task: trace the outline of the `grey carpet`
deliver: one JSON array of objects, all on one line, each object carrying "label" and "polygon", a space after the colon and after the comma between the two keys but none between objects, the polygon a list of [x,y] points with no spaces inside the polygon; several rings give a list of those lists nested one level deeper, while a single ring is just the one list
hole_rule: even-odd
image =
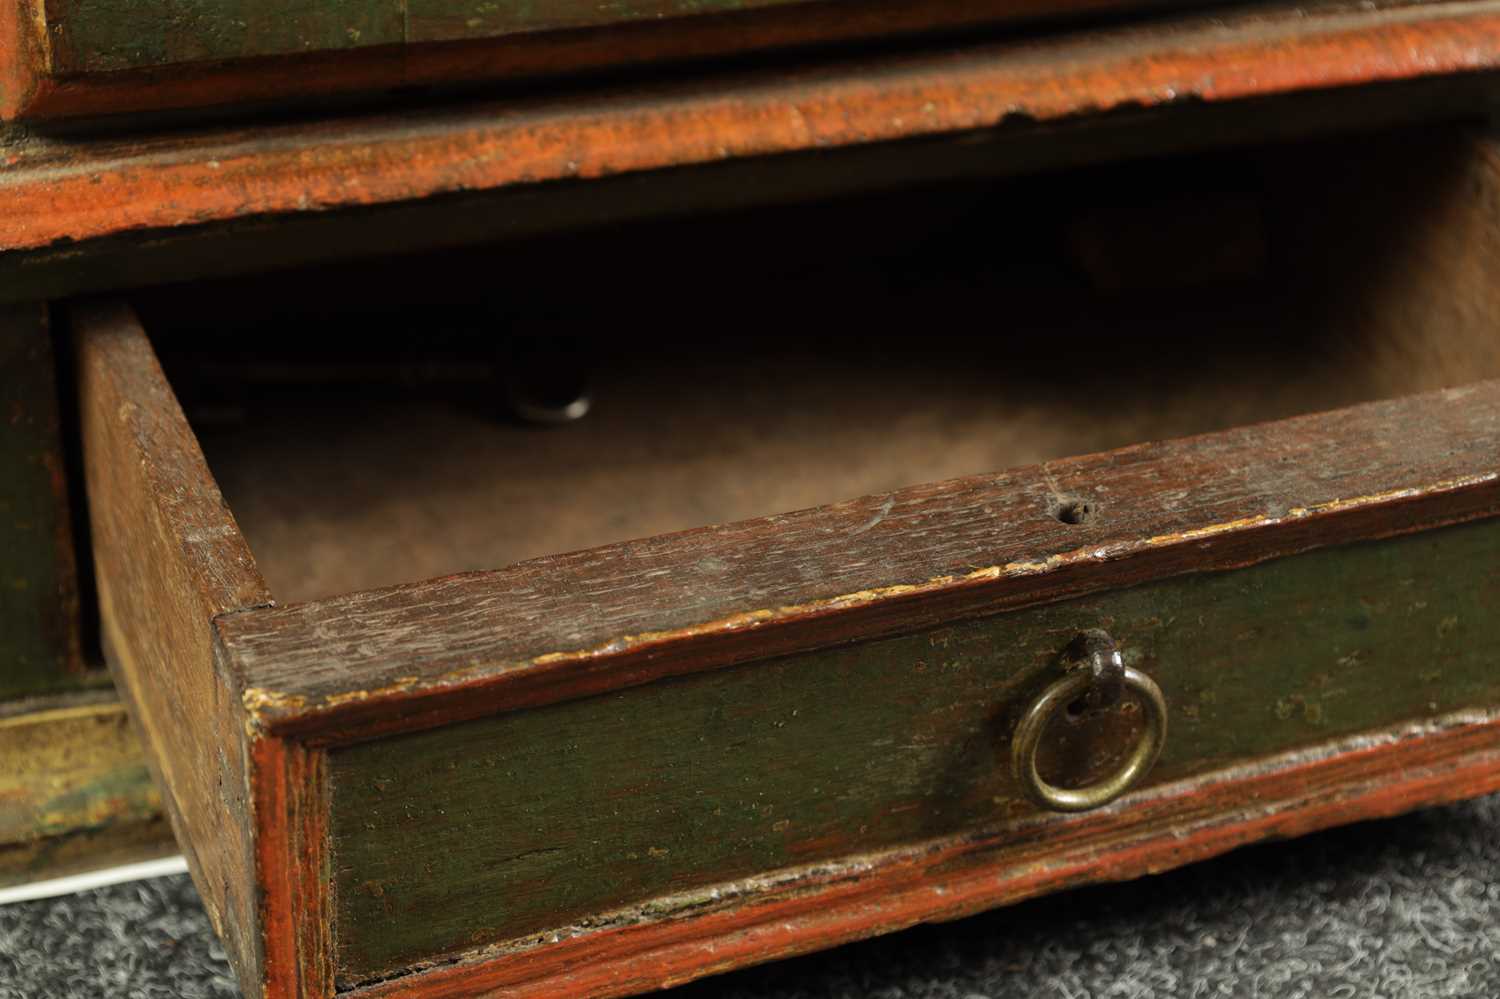
[{"label": "grey carpet", "polygon": [[[1461,996],[1500,997],[1500,795],[1487,799],[1244,850],[1190,868],[1130,883],[1089,888],[1042,899],[951,924],[933,926],[689,985],[671,994],[671,999],[802,999],[808,997],[869,997],[873,999],[1140,999],[1158,996],[1308,997],[1312,999]],[[82,895],[0,908],[0,999],[43,997],[230,997],[238,995],[196,896],[185,876],[109,888]]]}]

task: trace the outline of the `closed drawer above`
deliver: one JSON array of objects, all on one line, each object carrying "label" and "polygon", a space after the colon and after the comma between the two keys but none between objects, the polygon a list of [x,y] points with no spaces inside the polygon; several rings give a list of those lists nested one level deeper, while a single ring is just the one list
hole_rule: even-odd
[{"label": "closed drawer above", "polygon": [[[167,112],[176,120],[261,115],[286,107],[317,115],[357,109],[387,111],[346,132],[335,118],[312,130],[330,147],[354,142],[422,149],[433,136],[410,135],[409,112],[448,123],[450,140],[466,147],[513,113],[528,122],[557,113],[586,118],[598,147],[573,151],[591,157],[620,141],[618,112],[646,114],[648,150],[689,163],[705,158],[683,129],[720,125],[718,156],[748,155],[774,131],[776,144],[807,148],[989,127],[1006,119],[1085,118],[1120,108],[1220,102],[1415,80],[1461,80],[1494,69],[1500,56],[1500,20],[1489,0],[1231,4],[1184,0],[632,0],[610,4],[560,0],[515,3],[480,0],[169,0],[143,5],[114,0],[7,0],[0,4],[0,121],[82,122],[85,133],[112,115]],[[26,130],[0,131],[0,161],[118,168],[122,155],[220,158],[217,143],[257,164],[261,181],[282,170],[273,146],[246,150],[239,130],[200,133],[137,128],[138,146],[119,142],[118,122],[102,129],[100,148],[42,141]],[[421,162],[420,184],[444,182],[440,150]],[[341,169],[385,173],[389,165],[347,157]],[[309,133],[293,119],[282,134],[304,144]],[[1457,89],[1446,106],[1483,106]],[[464,102],[478,94],[487,102],[471,109]],[[757,120],[768,103],[776,120]]]},{"label": "closed drawer above", "polygon": [[[1500,787],[1500,578],[1500,353],[1493,331],[1496,181],[1489,141],[1454,132],[1241,152],[993,185],[953,184],[788,210],[644,225],[435,259],[169,289],[71,307],[101,621],[108,658],[155,759],[179,837],[248,994],[620,995],[1097,879],[1139,876],[1242,844]],[[559,427],[512,419],[520,343],[547,344],[568,377],[592,369],[588,413]]]},{"label": "closed drawer above", "polygon": [[11,85],[0,96],[5,116],[31,117],[243,103],[254,105],[331,93],[388,92],[427,86],[547,76],[654,63],[680,63],[840,42],[869,42],[909,35],[949,38],[958,30],[1109,12],[1192,5],[1181,0],[632,0],[611,4],[565,0],[518,3],[477,0],[322,0],[313,4],[278,0],[168,0],[145,6],[112,0],[6,0],[0,8],[0,50]]}]

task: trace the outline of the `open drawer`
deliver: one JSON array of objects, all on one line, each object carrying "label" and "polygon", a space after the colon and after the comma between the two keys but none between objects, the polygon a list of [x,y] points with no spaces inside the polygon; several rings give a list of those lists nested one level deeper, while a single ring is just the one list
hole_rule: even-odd
[{"label": "open drawer", "polygon": [[[1098,879],[1140,876],[1246,843],[1500,788],[1500,381],[1495,339],[1494,157],[1485,141],[1427,135],[1433,141],[1261,154],[1026,182],[1001,198],[944,188],[843,209],[880,224],[841,229],[806,207],[807,257],[845,262],[811,272],[759,249],[754,231],[788,232],[776,218],[696,220],[659,243],[703,264],[672,296],[607,294],[609,280],[633,286],[664,261],[599,243],[602,313],[650,315],[658,331],[684,333],[713,314],[724,341],[601,344],[595,411],[575,426],[534,430],[473,414],[443,396],[383,403],[320,389],[277,398],[234,426],[200,424],[207,459],[151,344],[155,336],[186,398],[216,377],[249,377],[250,354],[206,366],[180,310],[99,301],[71,306],[96,573],[106,654],[153,755],[180,841],[247,993],[255,995],[620,995]],[[287,331],[270,299],[213,287],[201,299],[253,328]],[[1003,295],[987,212],[1003,212],[1028,264]],[[1009,329],[977,345],[920,326],[959,323],[978,302]],[[796,335],[842,320],[867,335],[856,343],[733,336],[772,325]],[[548,300],[558,323],[589,307],[507,270],[516,293]],[[1157,189],[1197,209],[1164,212],[1140,179],[1175,169],[1206,182]],[[1042,245],[1059,246],[1073,294],[1048,284],[1036,262]],[[972,219],[977,241],[916,239],[922,225],[950,235]],[[1052,211],[1082,189],[1099,195],[1082,217]],[[1150,266],[1185,241],[1174,284]],[[557,252],[587,262],[591,243],[579,236]],[[743,293],[725,308],[709,272]],[[1194,244],[1194,220],[1207,218],[1216,239]],[[819,236],[843,231],[842,257]],[[545,273],[547,247],[523,254]],[[343,340],[363,359],[375,340]]]}]

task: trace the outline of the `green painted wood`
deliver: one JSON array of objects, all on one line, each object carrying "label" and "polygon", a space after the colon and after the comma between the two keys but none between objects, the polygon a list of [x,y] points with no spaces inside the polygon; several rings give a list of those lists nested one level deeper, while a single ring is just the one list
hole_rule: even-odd
[{"label": "green painted wood", "polygon": [[404,0],[45,0],[46,17],[53,41],[52,70],[59,74],[82,74],[257,57],[355,49],[403,42],[406,30]]},{"label": "green painted wood", "polygon": [[0,426],[0,701],[108,684],[104,671],[84,669],[79,642],[79,609],[66,477],[60,434],[55,368],[45,306],[34,303],[0,307],[0,393],[4,406]]},{"label": "green painted wood", "polygon": [[598,26],[609,24],[668,19],[705,14],[719,14],[811,2],[807,0],[605,0],[408,0],[409,20],[408,42],[442,41],[490,37],[529,32]]},{"label": "green painted wood", "polygon": [[[1059,652],[1081,628],[1106,627],[1122,645],[1127,661],[1157,679],[1171,707],[1170,734],[1152,781],[1175,779],[1222,765],[1466,706],[1500,704],[1500,520],[1325,550],[1225,573],[1190,576],[944,627],[930,632],[771,660],[337,750],[330,759],[339,974],[354,982],[440,954],[564,926],[593,914],[762,872],[969,830],[1028,813],[1007,772],[1008,742],[1018,708],[1055,674]],[[1126,742],[1116,734],[1105,738],[1098,769]],[[1063,718],[1051,735],[1080,734]]]},{"label": "green painted wood", "polygon": [[45,0],[46,19],[52,32],[52,71],[61,75],[96,73],[238,59],[367,48],[382,45],[499,37],[522,33],[667,19],[805,3],[809,0],[585,0]]}]

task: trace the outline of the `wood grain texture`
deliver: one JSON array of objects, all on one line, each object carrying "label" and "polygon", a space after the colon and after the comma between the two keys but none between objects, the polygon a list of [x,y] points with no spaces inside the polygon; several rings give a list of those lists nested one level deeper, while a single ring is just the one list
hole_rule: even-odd
[{"label": "wood grain texture", "polygon": [[[221,619],[218,632],[244,680],[246,703],[261,725],[334,739],[421,728],[509,708],[553,702],[737,662],[901,631],[1190,572],[1233,567],[1340,542],[1397,534],[1500,512],[1500,381],[1457,389],[944,483],[931,484],[799,512],[540,559],[493,572],[473,573]],[[1062,524],[1054,513],[1067,497],[1088,498],[1100,511],[1087,525]]]},{"label": "wood grain texture", "polygon": [[[1103,626],[1118,642],[1127,664],[1151,675],[1172,707],[1166,746],[1144,787],[1403,722],[1466,709],[1500,709],[1500,676],[1493,651],[1500,633],[1500,521],[1490,520],[1378,542],[1328,548],[1231,572],[1181,577],[879,641],[853,644],[335,750],[330,757],[332,855],[337,877],[339,967],[355,983],[476,946],[573,930],[666,895],[680,901],[646,906],[656,919],[714,901],[714,886],[931,839],[965,835],[1036,814],[1009,773],[1009,740],[1022,706],[1058,675],[1058,660],[1073,636]],[[1048,779],[1077,787],[1113,773],[1140,734],[1128,720],[1114,729],[1098,716],[1054,722],[1046,744],[1079,743]],[[402,847],[420,834],[426,847],[420,859]],[[1139,705],[1128,701],[1115,714],[1138,720]]]},{"label": "wood grain texture", "polygon": [[0,700],[41,696],[107,684],[107,676],[84,663],[80,634],[80,609],[68,480],[59,421],[57,377],[47,305],[36,302],[0,308],[0,400],[0,552],[5,560],[0,570]]},{"label": "wood grain texture", "polygon": [[621,86],[591,93],[527,97],[397,113],[241,127],[179,129],[127,139],[17,135],[0,145],[0,193],[9,208],[0,218],[0,252],[143,230],[172,230],[237,219],[393,203],[443,193],[470,192],[985,129],[1020,122],[1053,122],[1121,110],[1236,101],[1273,95],[1491,71],[1500,59],[1500,5],[1491,0],[1384,7],[1271,8],[1216,18],[1191,17],[1054,36],[951,47],[939,53],[894,53],[831,60],[791,69],[711,73],[652,86]]},{"label": "wood grain texture", "polygon": [[265,948],[259,932],[261,896],[252,844],[252,771],[239,698],[218,665],[211,619],[224,611],[268,605],[271,600],[134,316],[120,303],[80,303],[67,310],[76,345],[82,439],[105,656],[165,795],[165,806],[212,921],[242,981],[256,984],[263,976]]},{"label": "wood grain texture", "polygon": [[619,996],[654,990],[738,967],[775,960],[925,922],[947,920],[1064,888],[1161,872],[1261,840],[1295,836],[1351,821],[1390,816],[1415,808],[1500,790],[1500,721],[1474,712],[1353,739],[1155,788],[1130,804],[1082,816],[1046,816],[1019,828],[860,858],[847,866],[818,868],[781,883],[745,882],[741,891],[678,919],[602,926],[574,937],[548,937],[352,991],[359,999],[493,997],[516,999]]}]

